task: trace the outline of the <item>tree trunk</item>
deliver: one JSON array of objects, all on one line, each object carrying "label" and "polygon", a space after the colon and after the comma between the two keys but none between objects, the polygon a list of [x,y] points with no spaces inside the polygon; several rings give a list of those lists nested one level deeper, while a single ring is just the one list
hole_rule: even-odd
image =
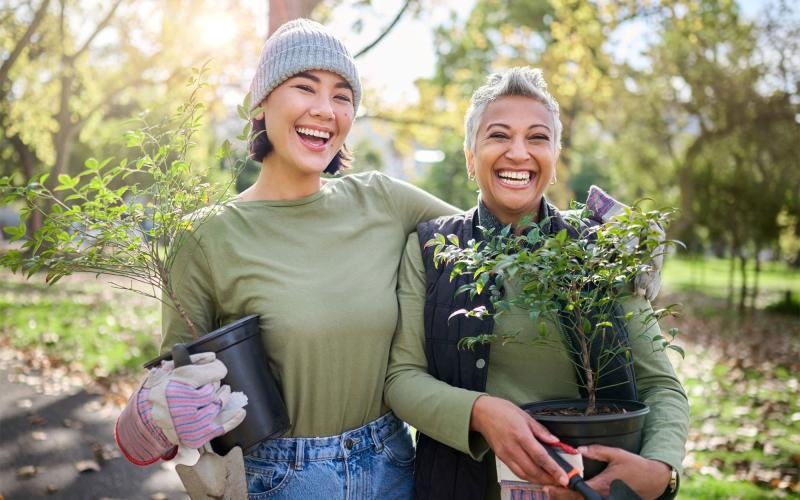
[{"label": "tree trunk", "polygon": [[760,248],[757,244],[755,251],[755,267],[754,280],[753,285],[751,291],[751,297],[750,308],[755,311],[758,296],[759,292],[759,280],[761,269]]},{"label": "tree trunk", "polygon": [[747,288],[747,270],[746,272],[747,257],[745,251],[742,249],[739,256],[740,264],[740,272],[742,283],[741,283],[739,303],[738,307],[740,314],[744,314],[746,308]]},{"label": "tree trunk", "polygon": [[676,237],[688,244],[690,249],[696,248],[696,243],[690,229],[694,226],[694,210],[695,187],[690,165],[685,162],[682,167],[678,169],[677,176],[680,195],[680,209],[678,219],[673,223],[671,228]]},{"label": "tree trunk", "polygon": [[729,256],[730,260],[728,276],[728,289],[727,298],[728,306],[731,307],[733,306],[734,298],[734,282],[736,263],[736,244],[735,239],[731,241]]},{"label": "tree trunk", "polygon": [[[15,150],[20,161],[24,175],[24,180],[23,184],[27,185],[33,178],[35,174],[35,168],[38,160],[34,151],[26,144],[22,140],[17,133],[8,138]],[[37,210],[33,210],[31,213],[26,225],[26,233],[30,239],[36,231],[42,226],[42,214]]]},{"label": "tree trunk", "polygon": [[271,35],[281,25],[290,20],[297,18],[308,18],[313,10],[322,0],[269,0],[268,7],[268,35]]}]

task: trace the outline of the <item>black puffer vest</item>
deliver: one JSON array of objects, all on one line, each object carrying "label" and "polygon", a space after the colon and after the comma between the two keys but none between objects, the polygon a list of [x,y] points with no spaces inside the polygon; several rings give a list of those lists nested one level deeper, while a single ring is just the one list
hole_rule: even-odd
[{"label": "black puffer vest", "polygon": [[[468,293],[455,294],[457,289],[468,282],[469,276],[462,275],[450,282],[452,265],[440,264],[438,268],[434,265],[433,248],[424,245],[438,233],[445,235],[456,234],[462,245],[472,239],[481,240],[481,232],[478,226],[477,208],[464,214],[444,217],[423,223],[417,227],[426,273],[426,298],[424,311],[425,347],[429,373],[453,386],[483,392],[486,386],[490,348],[490,344],[477,344],[473,350],[457,348],[459,339],[492,333],[494,322],[490,316],[481,319],[459,315],[450,317],[453,311],[484,306],[492,311],[488,293],[470,298]],[[486,488],[485,465],[468,456],[423,434],[419,434],[415,467],[414,499],[439,500],[483,500]],[[610,367],[606,368],[600,385],[609,387],[598,392],[598,398],[637,399],[632,363],[619,356]],[[577,232],[566,222],[558,211],[550,207],[552,216],[548,232],[556,232],[566,228],[573,238]],[[621,342],[628,343],[626,327],[618,322],[614,329]],[[566,332],[570,342],[576,341]]]}]

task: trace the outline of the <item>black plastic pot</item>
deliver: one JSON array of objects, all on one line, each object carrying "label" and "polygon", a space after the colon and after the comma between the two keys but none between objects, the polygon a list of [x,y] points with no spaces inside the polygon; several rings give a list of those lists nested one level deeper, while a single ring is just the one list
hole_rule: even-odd
[{"label": "black plastic pot", "polygon": [[[524,410],[564,442],[575,447],[583,445],[596,444],[621,448],[632,453],[637,453],[641,450],[642,431],[649,408],[643,403],[635,401],[606,399],[597,399],[596,406],[607,406],[619,408],[620,413],[602,414],[589,416],[579,415],[544,415],[539,412],[551,409],[573,409],[583,412],[588,401],[581,399],[572,400],[555,400],[526,404],[522,406]],[[597,475],[606,467],[606,463],[584,458],[584,478],[589,479]]]},{"label": "black plastic pot", "polygon": [[[247,396],[246,417],[241,424],[226,434],[211,441],[213,450],[223,456],[236,446],[240,446],[245,454],[251,452],[264,440],[281,436],[289,427],[289,419],[285,404],[277,383],[269,369],[259,329],[259,315],[250,315],[211,332],[186,345],[188,353],[215,352],[217,358],[227,366],[228,373],[221,383],[230,385],[232,391],[241,391]],[[172,353],[167,353],[148,362],[145,367],[150,368],[167,359],[172,359]]]}]

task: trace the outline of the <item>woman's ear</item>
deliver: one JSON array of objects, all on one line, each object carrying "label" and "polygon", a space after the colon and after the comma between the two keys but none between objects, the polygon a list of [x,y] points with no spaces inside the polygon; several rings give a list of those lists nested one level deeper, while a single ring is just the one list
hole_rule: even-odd
[{"label": "woman's ear", "polygon": [[264,112],[266,98],[257,106],[258,111],[256,115],[253,118],[257,120],[263,120],[265,116],[265,110]]},{"label": "woman's ear", "polygon": [[466,160],[466,167],[469,180],[475,180],[474,160],[474,156],[472,152],[468,149],[464,147],[464,152]]}]

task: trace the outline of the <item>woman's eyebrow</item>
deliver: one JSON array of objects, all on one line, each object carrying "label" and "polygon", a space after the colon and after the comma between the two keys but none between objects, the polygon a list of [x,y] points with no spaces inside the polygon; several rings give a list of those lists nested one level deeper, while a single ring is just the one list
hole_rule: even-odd
[{"label": "woman's eyebrow", "polygon": [[[306,71],[295,74],[293,78],[305,78],[311,80],[316,83],[321,83],[321,79],[315,75]],[[340,80],[335,85],[336,88],[344,88],[348,89],[352,91],[351,85],[345,80]]]},{"label": "woman's eyebrow", "polygon": [[[511,129],[511,126],[502,122],[494,122],[487,124],[486,129],[487,131],[493,127],[499,127],[505,129]],[[528,130],[535,128],[540,128],[538,127],[544,128],[550,131],[550,127],[545,124],[533,124],[528,127]]]},{"label": "woman's eyebrow", "polygon": [[486,125],[486,130],[488,130],[492,128],[493,127],[499,127],[505,129],[510,129],[511,127],[507,124],[500,122],[493,122]]},{"label": "woman's eyebrow", "polygon": [[305,78],[313,81],[317,83],[321,83],[321,79],[315,75],[311,73],[307,72],[299,72],[292,77],[295,78]]}]

